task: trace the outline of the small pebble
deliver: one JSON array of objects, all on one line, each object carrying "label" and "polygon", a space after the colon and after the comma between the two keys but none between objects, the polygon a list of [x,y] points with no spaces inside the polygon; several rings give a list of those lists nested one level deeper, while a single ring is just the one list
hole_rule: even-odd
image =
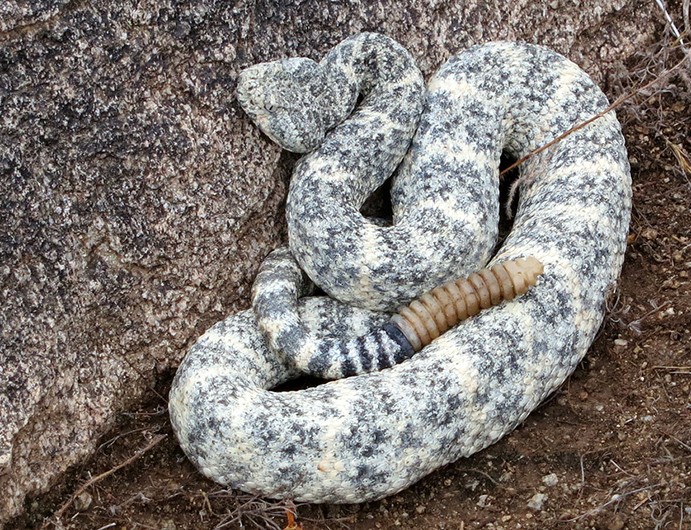
[{"label": "small pebble", "polygon": [[175,523],[172,519],[167,519],[161,523],[160,529],[163,530],[176,530],[177,528],[176,524]]},{"label": "small pebble", "polygon": [[551,473],[542,477],[542,481],[546,486],[551,487],[555,486],[557,485],[559,481],[557,476],[555,473]]},{"label": "small pebble", "polygon": [[656,239],[658,235],[658,233],[655,229],[649,228],[647,228],[643,230],[641,234],[645,239],[652,240]]},{"label": "small pebble", "polygon": [[487,504],[488,495],[480,495],[476,504],[480,507],[485,507]]},{"label": "small pebble", "polygon": [[78,511],[86,511],[91,506],[93,499],[91,495],[86,491],[84,491],[75,498],[74,503],[74,508]]},{"label": "small pebble", "polygon": [[541,493],[537,493],[528,501],[528,507],[536,511],[542,511],[544,504],[548,497],[548,495]]},{"label": "small pebble", "polygon": [[626,522],[626,517],[620,513],[613,516],[609,522],[606,527],[607,530],[624,530]]}]

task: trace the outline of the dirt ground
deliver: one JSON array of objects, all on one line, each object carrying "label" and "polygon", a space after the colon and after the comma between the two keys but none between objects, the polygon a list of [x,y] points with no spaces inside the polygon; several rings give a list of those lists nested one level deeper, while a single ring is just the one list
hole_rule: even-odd
[{"label": "dirt ground", "polygon": [[[49,493],[27,501],[27,513],[6,528],[127,529],[209,529],[216,528],[321,529],[538,529],[561,528],[617,530],[626,529],[691,529],[691,191],[691,70],[688,62],[655,85],[645,89],[618,109],[629,147],[633,175],[634,203],[627,255],[617,295],[613,299],[598,339],[573,376],[511,435],[481,453],[441,469],[402,493],[381,501],[351,506],[294,505],[266,501],[226,490],[200,477],[177,446],[168,421],[165,399],[172,374],[167,375],[140,410],[123,413],[92,459],[74,470]],[[645,50],[608,79],[604,87],[612,99],[654,79],[683,57],[670,43]],[[297,523],[291,523],[286,510],[297,512]]]}]

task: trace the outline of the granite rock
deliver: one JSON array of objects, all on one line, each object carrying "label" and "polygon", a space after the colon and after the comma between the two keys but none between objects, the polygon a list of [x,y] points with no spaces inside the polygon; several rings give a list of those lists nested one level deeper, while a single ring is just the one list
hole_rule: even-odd
[{"label": "granite rock", "polygon": [[169,375],[191,343],[211,324],[247,304],[251,281],[262,258],[285,238],[282,204],[294,156],[281,153],[242,116],[233,96],[238,71],[249,64],[290,55],[318,57],[348,35],[366,30],[386,32],[409,48],[427,76],[455,51],[472,44],[497,39],[515,39],[541,43],[569,56],[599,80],[652,38],[655,14],[632,0],[570,0],[501,2],[494,0],[367,1],[204,1],[142,0],[76,2],[71,0],[8,0],[0,5],[0,486],[0,523],[21,511],[26,495],[47,489],[71,465],[87,458],[119,412],[135,405],[156,381]]}]

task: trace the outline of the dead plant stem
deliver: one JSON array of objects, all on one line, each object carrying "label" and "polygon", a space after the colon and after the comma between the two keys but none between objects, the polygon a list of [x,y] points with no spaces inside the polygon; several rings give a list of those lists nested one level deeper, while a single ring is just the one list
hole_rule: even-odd
[{"label": "dead plant stem", "polygon": [[527,154],[500,172],[500,177],[521,165],[534,156],[540,153],[593,122],[602,117],[611,111],[616,109],[625,102],[651,87],[669,78],[671,74],[689,60],[689,56],[685,54],[683,58],[673,66],[646,84],[631,91],[617,98],[613,103],[597,114],[567,130],[549,142]]},{"label": "dead plant stem", "polygon": [[[91,486],[101,481],[121,469],[127,466],[158,445],[167,435],[156,435],[144,448],[143,448],[127,459],[116,466],[88,480],[72,494],[68,500],[53,514],[52,521],[59,521],[67,510],[78,496]],[[45,521],[41,528],[46,529],[51,522],[51,519]]]}]

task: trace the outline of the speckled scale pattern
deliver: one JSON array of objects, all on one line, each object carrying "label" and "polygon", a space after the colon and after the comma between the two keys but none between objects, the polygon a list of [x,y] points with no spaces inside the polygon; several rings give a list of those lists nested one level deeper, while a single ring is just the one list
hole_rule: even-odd
[{"label": "speckled scale pattern", "polygon": [[[282,355],[306,374],[325,379],[336,379],[388,368],[412,356],[414,351],[407,339],[397,328],[386,325],[386,319],[379,313],[379,319],[372,320],[374,312],[349,306],[328,297],[320,297],[321,304],[333,307],[334,318],[326,319],[322,311],[315,311],[318,318],[313,325],[319,327],[319,335],[313,334],[298,311],[299,299],[313,292],[314,286],[301,270],[288,247],[283,247],[274,251],[265,259],[255,280],[252,292],[252,305],[259,329],[264,333],[268,347],[278,355]],[[358,332],[349,333],[352,328]]]},{"label": "speckled scale pattern", "polygon": [[[331,296],[344,302],[371,309],[393,311],[401,304],[446,281],[469,274],[488,259],[496,242],[498,218],[498,187],[490,184],[497,181],[498,167],[489,156],[477,156],[479,150],[486,151],[485,140],[480,136],[479,146],[468,139],[475,134],[450,122],[448,109],[466,102],[463,98],[430,92],[424,97],[421,76],[409,54],[392,41],[379,35],[365,34],[347,40],[326,56],[320,66],[327,72],[348,72],[348,76],[378,77],[367,84],[362,106],[351,117],[335,129],[317,149],[302,159],[292,177],[286,208],[290,248],[301,267],[318,286]],[[388,178],[406,152],[418,124],[417,134],[392,186],[393,224],[382,226],[360,215],[359,209],[368,196]],[[360,42],[375,59],[365,61],[352,57],[351,42]],[[438,142],[441,128],[446,131],[444,141]],[[495,150],[500,154],[500,139],[495,139]],[[360,71],[363,63],[371,69],[364,74]]]},{"label": "speckled scale pattern", "polygon": [[[254,310],[238,313],[218,323],[199,339],[180,366],[170,396],[171,421],[184,452],[205,475],[220,483],[265,496],[312,502],[352,503],[376,499],[398,492],[439,467],[479,451],[512,430],[573,371],[593,341],[603,318],[605,299],[622,269],[631,204],[630,174],[624,142],[615,115],[609,113],[522,164],[519,203],[513,230],[489,264],[532,255],[543,263],[545,272],[526,295],[477,315],[439,337],[412,358],[389,369],[338,380],[300,391],[274,392],[269,389],[300,374],[304,368],[294,358],[268,346],[284,328],[260,330]],[[606,98],[582,71],[558,54],[534,45],[500,42],[474,47],[450,59],[429,83],[419,128],[392,185],[394,220],[387,233],[394,233],[398,224],[413,226],[429,213],[426,240],[406,239],[400,246],[429,248],[426,260],[459,238],[469,248],[475,238],[489,248],[494,238],[498,196],[497,161],[502,149],[519,156],[545,143],[606,107]],[[334,321],[345,342],[384,323],[386,317],[321,297],[306,297],[285,308],[316,341],[329,336]],[[311,189],[324,191],[352,167],[346,157],[338,159],[335,146],[327,167],[336,173],[319,175],[319,150],[313,151],[298,165],[296,179],[319,178],[319,183],[293,185],[290,201]],[[397,262],[381,256],[373,257],[384,277],[403,285],[400,303],[427,289],[415,260]],[[341,250],[330,261],[339,262],[370,253],[371,233],[354,231],[334,246]],[[324,248],[319,238],[315,249],[301,249],[316,265],[306,272],[317,285],[329,284],[320,261]],[[366,296],[365,306],[387,309],[394,295],[377,289],[355,291],[353,297]],[[436,210],[485,213],[450,227],[437,225]],[[363,47],[391,46],[388,39],[368,34],[345,41],[354,53]],[[444,262],[426,265],[436,279],[460,276],[458,261]],[[293,217],[303,211],[322,232],[328,219],[340,228],[341,220],[315,214],[306,206],[292,204]],[[337,144],[378,132],[347,128],[345,120]],[[478,268],[490,249],[462,257],[468,267]],[[375,283],[347,276],[341,283],[370,288]],[[297,294],[301,279],[294,273],[292,283]],[[486,205],[474,209],[470,203],[472,198]],[[318,198],[312,197],[308,207],[318,207]],[[393,105],[393,113],[404,111],[401,105]],[[453,272],[436,271],[448,265]]]}]

